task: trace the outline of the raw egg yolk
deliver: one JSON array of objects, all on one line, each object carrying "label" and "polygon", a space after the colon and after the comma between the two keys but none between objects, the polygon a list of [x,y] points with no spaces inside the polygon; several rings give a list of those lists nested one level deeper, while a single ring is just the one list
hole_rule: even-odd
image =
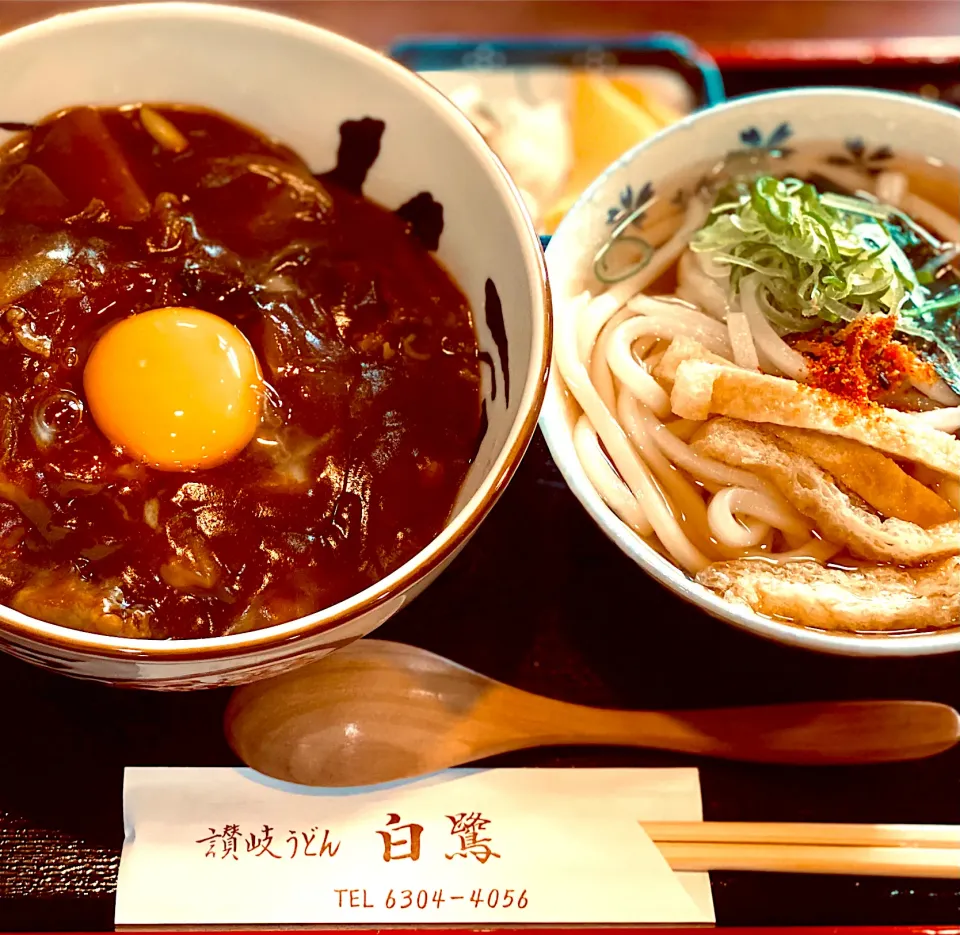
[{"label": "raw egg yolk", "polygon": [[83,379],[87,403],[93,419],[106,438],[129,454],[159,470],[182,471],[209,468],[225,463],[243,449],[254,436],[260,420],[264,387],[260,367],[251,344],[236,327],[215,315],[193,308],[155,309],[129,317],[112,326],[94,345],[85,367]]}]

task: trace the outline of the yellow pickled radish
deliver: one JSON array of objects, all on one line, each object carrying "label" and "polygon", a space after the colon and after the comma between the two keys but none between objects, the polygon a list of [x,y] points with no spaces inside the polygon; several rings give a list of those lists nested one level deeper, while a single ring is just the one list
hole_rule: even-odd
[{"label": "yellow pickled radish", "polygon": [[614,78],[610,81],[618,91],[639,107],[645,109],[663,128],[680,120],[685,114],[669,103],[660,95],[638,83],[624,78]]},{"label": "yellow pickled radish", "polygon": [[571,106],[571,125],[574,160],[573,175],[583,179],[580,190],[618,157],[638,143],[658,131],[659,125],[649,113],[620,92],[609,78],[593,73],[579,73],[574,76]]},{"label": "yellow pickled radish", "polygon": [[651,114],[620,91],[608,77],[587,72],[572,74],[570,118],[573,156],[571,170],[566,180],[563,193],[545,213],[543,223],[545,231],[551,234],[561,218],[584,190],[608,165],[635,145],[658,131],[662,127]]}]

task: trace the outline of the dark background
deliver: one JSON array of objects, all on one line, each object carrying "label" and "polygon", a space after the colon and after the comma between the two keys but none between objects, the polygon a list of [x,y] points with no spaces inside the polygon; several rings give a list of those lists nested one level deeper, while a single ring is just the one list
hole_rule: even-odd
[{"label": "dark background", "polygon": [[[604,538],[569,493],[538,434],[513,483],[460,557],[429,590],[375,634],[422,646],[525,689],[585,704],[640,708],[713,706],[812,699],[888,697],[937,700],[960,707],[960,656],[905,660],[857,660],[817,656],[767,643],[709,619],[656,585]],[[0,931],[112,929],[114,884],[122,837],[121,794],[124,765],[230,765],[236,763],[219,727],[228,690],[167,695],[111,689],[54,676],[4,656],[0,659]],[[495,2],[479,3],[303,0],[256,4],[311,20],[372,45],[386,46],[401,36],[420,33],[478,33],[544,35],[620,34],[649,30],[676,30],[712,47],[723,65],[728,94],[807,83],[860,84],[916,90],[932,85],[959,103],[960,65],[852,65],[842,68],[732,67],[731,52],[761,40],[960,35],[959,0],[722,2]],[[513,766],[700,766],[706,819],[960,823],[960,752],[959,748],[928,761],[883,767],[812,769],[736,765],[640,751],[545,750],[500,757],[494,763]],[[718,922],[723,925],[951,924],[960,922],[960,883],[940,881],[714,873]],[[0,31],[84,4],[0,0]]]}]

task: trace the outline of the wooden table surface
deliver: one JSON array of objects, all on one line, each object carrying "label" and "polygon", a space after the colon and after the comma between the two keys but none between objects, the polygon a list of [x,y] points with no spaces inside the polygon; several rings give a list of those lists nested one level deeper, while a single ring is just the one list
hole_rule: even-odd
[{"label": "wooden table surface", "polygon": [[[479,3],[462,0],[258,0],[244,5],[274,10],[322,25],[379,49],[408,34],[507,34],[524,35],[619,34],[665,30],[681,32],[709,47],[765,39],[814,39],[960,36],[960,0],[755,0],[485,0]],[[98,4],[65,0],[0,0],[0,32],[57,13]]]}]

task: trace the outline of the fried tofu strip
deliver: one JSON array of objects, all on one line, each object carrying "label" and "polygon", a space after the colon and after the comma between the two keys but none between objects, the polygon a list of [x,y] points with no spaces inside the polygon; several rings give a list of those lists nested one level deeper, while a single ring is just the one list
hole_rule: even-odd
[{"label": "fried tofu strip", "polygon": [[801,429],[767,426],[768,430],[778,438],[788,443],[790,447],[812,459],[823,469],[885,517],[898,519],[926,528],[957,519],[957,513],[946,500],[905,472],[895,461],[878,451],[851,440]]},{"label": "fried tofu strip", "polygon": [[684,418],[703,421],[711,414],[727,415],[742,420],[808,429],[847,438],[895,457],[916,462],[955,477],[960,475],[960,442],[951,435],[928,426],[906,413],[880,407],[866,410],[825,390],[804,385],[792,380],[688,358],[678,364],[671,400],[672,412]]},{"label": "fried tofu strip", "polygon": [[717,592],[725,599],[767,616],[790,619],[807,626],[831,630],[864,631],[943,629],[960,625],[960,558],[954,557],[917,569],[901,569],[890,566],[845,570],[824,567],[812,562],[796,562],[779,565],[758,558],[711,564],[696,576],[699,583]]},{"label": "fried tofu strip", "polygon": [[723,366],[730,366],[730,361],[708,350],[699,342],[694,339],[684,335],[679,335],[672,340],[655,369],[654,375],[660,379],[672,382],[676,379],[677,368],[684,360],[695,360],[713,363]]},{"label": "fried tofu strip", "polygon": [[719,418],[709,422],[692,446],[697,453],[754,472],[772,483],[791,504],[811,520],[823,535],[830,541],[845,545],[853,554],[864,558],[913,566],[944,557],[960,554],[960,520],[956,519],[927,529],[895,518],[882,519],[864,508],[842,489],[833,478],[813,460],[774,436],[770,428],[727,418]]}]

